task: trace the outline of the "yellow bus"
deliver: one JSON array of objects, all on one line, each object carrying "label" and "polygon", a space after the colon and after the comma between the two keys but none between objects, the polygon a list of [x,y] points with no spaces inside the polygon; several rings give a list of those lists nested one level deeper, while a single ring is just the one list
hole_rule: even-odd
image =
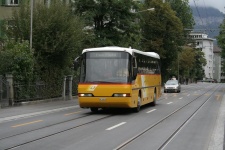
[{"label": "yellow bus", "polygon": [[153,106],[156,104],[156,100],[161,96],[161,81],[160,62],[160,58],[158,54],[153,52],[145,52],[138,50],[130,48],[118,47],[113,46],[111,47],[104,47],[84,49],[81,55],[75,59],[74,64],[74,68],[76,69],[80,68],[80,79],[78,85],[78,98],[79,104],[81,108],[90,108],[92,112],[97,112],[101,108],[132,108],[135,112],[139,112],[141,106],[151,103]]}]

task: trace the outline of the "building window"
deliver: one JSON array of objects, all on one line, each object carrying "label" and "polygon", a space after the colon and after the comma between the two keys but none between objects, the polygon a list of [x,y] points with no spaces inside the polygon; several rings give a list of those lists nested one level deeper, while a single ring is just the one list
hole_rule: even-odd
[{"label": "building window", "polygon": [[10,0],[10,4],[14,5],[18,5],[19,4],[19,0]]},{"label": "building window", "polygon": [[44,0],[44,4],[49,8],[50,6],[51,0]]},{"label": "building window", "polygon": [[5,0],[5,5],[8,6],[18,6],[19,5],[19,1],[21,0]]}]

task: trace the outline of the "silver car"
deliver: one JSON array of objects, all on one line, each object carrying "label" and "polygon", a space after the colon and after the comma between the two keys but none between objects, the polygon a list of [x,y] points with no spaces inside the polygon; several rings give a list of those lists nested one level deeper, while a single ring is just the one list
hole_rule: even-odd
[{"label": "silver car", "polygon": [[181,86],[179,82],[177,81],[179,80],[168,80],[164,85],[164,93],[171,92],[177,92],[177,93],[181,91]]}]

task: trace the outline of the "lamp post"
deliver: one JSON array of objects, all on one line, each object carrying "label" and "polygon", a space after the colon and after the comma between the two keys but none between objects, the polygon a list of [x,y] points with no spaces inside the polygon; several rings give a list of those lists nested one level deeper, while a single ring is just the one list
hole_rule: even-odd
[{"label": "lamp post", "polygon": [[178,63],[178,67],[177,65],[178,69],[178,78],[177,76],[178,80],[179,83],[179,52],[178,55],[178,59],[177,57]]},{"label": "lamp post", "polygon": [[32,52],[32,38],[33,34],[32,36],[33,28],[33,0],[31,0],[30,3],[30,16],[31,14],[30,19],[30,52]]},{"label": "lamp post", "polygon": [[150,8],[145,10],[134,12],[132,13],[138,13],[148,11],[154,11],[156,9],[154,8]]}]

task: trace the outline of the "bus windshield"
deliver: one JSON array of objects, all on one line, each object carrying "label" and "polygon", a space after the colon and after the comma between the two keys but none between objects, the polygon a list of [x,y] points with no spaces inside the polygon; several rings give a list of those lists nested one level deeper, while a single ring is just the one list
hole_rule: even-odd
[{"label": "bus windshield", "polygon": [[82,59],[81,66],[80,82],[83,83],[128,83],[131,77],[131,68],[130,64],[131,56],[129,53],[125,52],[120,52],[115,51],[113,52],[109,51],[105,52],[99,51],[95,51],[93,52],[88,52],[84,53],[84,55]]}]

